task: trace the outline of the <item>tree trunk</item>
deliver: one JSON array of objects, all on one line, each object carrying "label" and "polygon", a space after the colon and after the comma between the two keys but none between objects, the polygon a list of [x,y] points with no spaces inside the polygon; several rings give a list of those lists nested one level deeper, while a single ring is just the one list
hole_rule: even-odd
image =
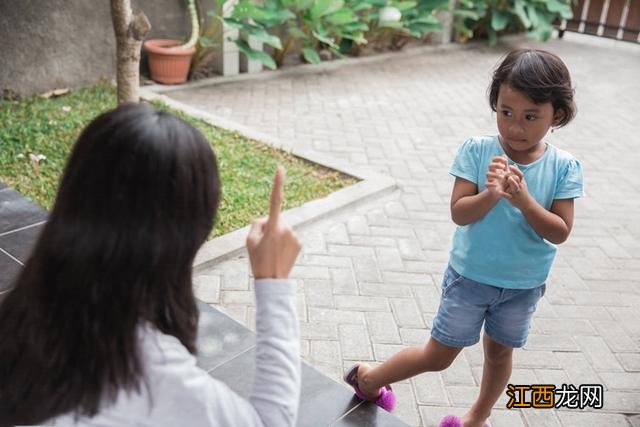
[{"label": "tree trunk", "polygon": [[141,11],[132,12],[130,0],[111,0],[111,15],[117,43],[117,88],[118,104],[139,101],[139,75],[141,46],[145,36],[151,27],[146,15]]}]

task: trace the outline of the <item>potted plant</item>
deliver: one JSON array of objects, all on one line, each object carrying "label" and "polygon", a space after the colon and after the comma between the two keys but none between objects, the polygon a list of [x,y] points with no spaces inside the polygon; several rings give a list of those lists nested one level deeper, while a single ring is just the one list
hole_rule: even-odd
[{"label": "potted plant", "polygon": [[191,35],[189,40],[185,43],[179,40],[167,39],[154,39],[146,40],[143,45],[144,49],[148,56],[149,65],[151,77],[154,81],[165,84],[177,84],[186,82],[189,73],[191,61],[196,50],[195,46],[198,40],[199,34],[199,23],[195,0],[188,0],[187,7],[189,11],[191,22]]}]

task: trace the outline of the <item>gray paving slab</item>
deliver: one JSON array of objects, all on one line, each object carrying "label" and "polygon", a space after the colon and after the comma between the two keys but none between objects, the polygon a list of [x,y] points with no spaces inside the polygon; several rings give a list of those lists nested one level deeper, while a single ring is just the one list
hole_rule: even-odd
[{"label": "gray paving slab", "polygon": [[[396,180],[399,190],[316,222],[299,231],[305,248],[295,270],[303,300],[301,318],[306,320],[303,353],[310,363],[338,381],[342,370],[354,356],[381,361],[423,332],[425,339],[437,302],[440,281],[446,265],[453,226],[447,213],[452,181],[447,172],[458,146],[470,136],[496,132],[495,119],[487,104],[486,91],[492,68],[509,48],[520,46],[538,46],[558,53],[572,69],[579,115],[570,125],[547,136],[549,141],[573,153],[584,164],[587,197],[576,202],[576,219],[572,237],[561,247],[533,328],[531,344],[516,355],[516,367],[521,378],[568,378],[576,385],[596,382],[604,385],[604,409],[577,413],[562,410],[545,413],[533,408],[507,412],[501,399],[492,418],[495,425],[638,425],[640,400],[635,380],[640,369],[640,317],[638,313],[640,278],[640,226],[636,219],[640,204],[640,54],[639,46],[566,33],[564,40],[553,39],[545,45],[515,37],[493,48],[482,45],[400,54],[382,61],[354,62],[316,72],[292,73],[226,84],[174,90],[167,96],[310,153],[347,162],[355,168],[365,167]],[[461,413],[477,391],[482,359],[478,346],[464,351],[465,362],[450,375],[428,374],[408,382],[402,398],[415,400],[397,415],[411,425],[433,425],[446,413]],[[247,276],[247,270],[237,271],[232,259],[200,273],[211,278],[213,302],[251,328],[251,301],[216,299],[230,271]],[[206,292],[206,277],[197,285]]]}]

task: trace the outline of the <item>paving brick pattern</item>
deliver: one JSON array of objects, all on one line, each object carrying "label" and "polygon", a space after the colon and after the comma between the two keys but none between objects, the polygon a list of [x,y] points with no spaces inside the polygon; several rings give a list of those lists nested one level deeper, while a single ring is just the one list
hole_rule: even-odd
[{"label": "paving brick pattern", "polygon": [[[447,261],[453,225],[447,212],[452,181],[447,172],[458,146],[469,136],[495,133],[495,119],[486,103],[486,90],[492,68],[510,45],[457,48],[417,55],[401,54],[396,60],[345,67],[333,71],[172,92],[174,98],[319,153],[334,156],[394,177],[400,186],[395,193],[322,220],[300,232],[305,247],[292,275],[298,282],[303,358],[338,381],[344,370],[356,360],[380,362],[405,346],[424,343],[439,303],[439,286]],[[640,426],[640,205],[640,47],[570,35],[565,40],[554,40],[543,46],[561,55],[573,71],[579,114],[572,124],[549,135],[549,140],[574,154],[584,165],[588,197],[576,202],[576,223],[570,240],[560,247],[544,299],[540,303],[528,345],[516,353],[512,383],[604,384],[604,409],[592,411],[546,410],[505,410],[506,395],[497,404],[491,419],[494,426]],[[481,346],[468,347],[446,372],[425,374],[396,385],[400,403],[396,414],[410,425],[433,426],[444,413],[462,413],[477,395],[482,365]],[[196,285],[199,296],[252,328],[255,315],[246,260],[228,261],[201,273]],[[510,46],[538,45],[525,40],[514,40]]]}]

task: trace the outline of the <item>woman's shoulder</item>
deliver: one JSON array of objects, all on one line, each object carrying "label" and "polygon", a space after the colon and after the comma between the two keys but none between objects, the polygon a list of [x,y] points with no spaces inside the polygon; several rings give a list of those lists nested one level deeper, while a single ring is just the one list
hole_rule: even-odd
[{"label": "woman's shoulder", "polygon": [[144,365],[149,366],[162,366],[174,363],[191,363],[195,364],[195,358],[177,338],[171,335],[165,334],[149,323],[145,322],[138,325],[138,339],[140,355]]},{"label": "woman's shoulder", "polygon": [[151,416],[163,421],[164,425],[257,425],[259,420],[247,401],[232,391],[229,386],[211,376],[196,364],[196,358],[174,337],[163,333],[151,326],[146,326],[142,331],[143,352],[148,361],[147,384],[154,403]]},{"label": "woman's shoulder", "polygon": [[176,337],[163,333],[150,324],[139,325],[139,347],[141,359],[144,369],[145,378],[151,395],[161,400],[165,401],[168,395],[172,400],[181,396],[187,399],[191,399],[212,385],[213,379],[207,373],[197,366],[197,360]]}]

